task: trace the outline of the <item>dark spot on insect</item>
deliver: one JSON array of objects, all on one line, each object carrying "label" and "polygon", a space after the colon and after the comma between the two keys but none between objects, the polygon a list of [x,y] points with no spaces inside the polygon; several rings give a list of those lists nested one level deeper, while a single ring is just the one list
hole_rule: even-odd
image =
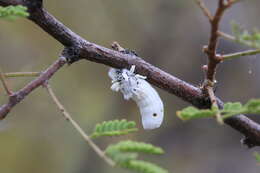
[{"label": "dark spot on insect", "polygon": [[153,117],[156,117],[158,115],[155,113],[153,113]]},{"label": "dark spot on insect", "polygon": [[133,89],[133,91],[136,91],[136,89]]}]

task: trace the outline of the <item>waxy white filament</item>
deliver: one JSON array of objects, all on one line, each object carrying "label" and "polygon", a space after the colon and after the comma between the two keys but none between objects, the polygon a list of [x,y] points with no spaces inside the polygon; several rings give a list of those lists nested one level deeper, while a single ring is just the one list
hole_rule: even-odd
[{"label": "waxy white filament", "polygon": [[112,79],[112,84],[111,89],[116,92],[121,91],[124,97],[124,99],[129,100],[130,98],[134,100],[138,106],[141,114],[141,116],[143,128],[147,130],[152,129],[159,128],[162,123],[164,114],[164,110],[162,101],[156,90],[146,81],[146,77],[134,73],[135,67],[136,66],[132,66],[130,70],[126,69],[119,69],[111,68],[108,73],[110,78]]}]

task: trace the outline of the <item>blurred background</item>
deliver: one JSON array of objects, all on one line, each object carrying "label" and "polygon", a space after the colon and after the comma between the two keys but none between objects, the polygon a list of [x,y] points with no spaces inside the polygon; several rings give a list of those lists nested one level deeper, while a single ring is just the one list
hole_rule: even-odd
[{"label": "blurred background", "polygon": [[[240,145],[241,134],[227,126],[219,126],[214,119],[206,119],[183,122],[176,117],[176,111],[190,105],[180,99],[157,88],[165,105],[165,119],[161,128],[151,131],[144,131],[141,126],[139,111],[134,102],[124,100],[121,94],[110,91],[111,82],[107,75],[109,67],[83,60],[70,66],[64,67],[51,79],[50,83],[59,98],[68,110],[87,133],[91,133],[96,123],[106,120],[123,118],[136,121],[140,129],[138,133],[119,138],[105,138],[94,140],[102,148],[121,139],[129,139],[147,142],[160,146],[165,149],[166,154],[162,156],[150,157],[141,157],[158,164],[174,173],[225,173],[229,172],[244,173],[258,173],[260,169],[252,155],[254,151],[260,152],[259,148],[248,149]],[[46,1],[44,6],[51,13],[74,31],[89,41],[108,47],[113,41],[117,41],[124,47],[135,50],[149,62],[171,74],[197,86],[201,84],[204,78],[201,66],[207,62],[206,57],[201,50],[203,45],[208,44],[209,30],[209,22],[193,1],[174,0],[78,0],[74,2],[67,0]],[[111,168],[95,154],[72,127],[64,119],[43,88],[38,88],[21,103],[16,106],[6,119],[0,122],[0,172],[7,173],[58,173],[127,173],[128,171],[118,168]],[[41,71],[50,65],[58,56],[63,46],[30,21],[22,18],[14,22],[0,20],[0,67],[6,72],[31,71]],[[224,62],[219,66],[217,76],[218,81],[216,94],[225,101],[240,101],[244,103],[251,98],[260,98],[259,86],[260,55]],[[247,29],[260,28],[259,17],[259,0],[248,1],[244,0],[226,12],[221,24],[221,30],[230,34],[230,21],[234,20]],[[232,42],[221,39],[218,51],[224,54],[248,49]],[[33,78],[8,79],[9,84],[14,91],[21,88]],[[217,0],[204,0],[211,11],[215,11]],[[4,104],[8,99],[1,85],[0,90],[0,103]],[[260,122],[260,118],[252,116],[256,121]]]}]

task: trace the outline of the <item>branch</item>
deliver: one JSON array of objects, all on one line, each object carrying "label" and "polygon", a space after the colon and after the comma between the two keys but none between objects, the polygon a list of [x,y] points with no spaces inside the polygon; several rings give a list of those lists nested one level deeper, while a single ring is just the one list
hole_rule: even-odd
[{"label": "branch", "polygon": [[[208,58],[208,63],[205,69],[206,71],[206,77],[203,88],[207,93],[210,99],[211,103],[213,107],[219,110],[219,108],[216,102],[216,98],[214,92],[213,93],[214,87],[213,89],[216,80],[215,79],[216,70],[217,66],[222,60],[216,53],[217,46],[218,42],[219,32],[219,25],[223,15],[226,9],[232,5],[233,1],[231,0],[227,1],[223,0],[219,0],[218,7],[214,16],[212,16],[210,12],[205,5],[202,0],[196,0],[196,1],[198,5],[201,9],[206,17],[208,18],[211,25],[211,30],[209,42],[208,46],[204,46],[204,52],[207,54]],[[217,121],[221,124],[223,124],[223,121],[219,112],[216,115]]]},{"label": "branch", "polygon": [[6,73],[2,74],[7,78],[11,78],[22,77],[37,77],[42,73],[40,72],[12,72],[10,73]]},{"label": "branch", "polygon": [[10,95],[8,103],[1,106],[0,109],[0,120],[4,119],[6,116],[16,104],[20,103],[24,98],[34,90],[45,83],[48,80],[52,77],[54,73],[60,69],[66,62],[65,58],[61,57],[55,62],[46,70],[42,73],[39,77],[32,81],[23,88],[17,92],[16,92],[11,95]]},{"label": "branch", "polygon": [[223,55],[220,57],[222,61],[224,60],[228,60],[237,58],[242,56],[246,56],[255,55],[260,53],[260,49],[255,49],[257,50],[249,50],[241,52],[234,53],[225,55]]},{"label": "branch", "polygon": [[213,18],[210,12],[206,6],[205,5],[203,1],[201,0],[195,0],[195,1],[200,8],[204,14],[209,20],[211,23],[213,19]]},{"label": "branch", "polygon": [[48,83],[45,83],[44,85],[47,90],[48,93],[52,99],[63,115],[65,119],[73,125],[73,126],[77,131],[90,146],[97,154],[111,166],[115,166],[115,162],[105,155],[105,154],[91,139],[83,130],[71,116],[66,110],[62,104],[60,102],[53,91],[51,87]]},{"label": "branch", "polygon": [[[205,16],[207,17],[210,22],[212,22],[213,18],[213,17],[208,8],[207,8],[202,0],[195,0],[195,1],[202,11]],[[229,40],[235,42],[239,42],[235,37],[233,36],[218,30],[217,32],[218,36],[220,36],[227,40]],[[246,46],[254,48],[259,48],[253,44],[252,44],[249,42],[240,42],[242,44],[246,45]],[[234,3],[238,1],[234,0],[230,3]]]},{"label": "branch", "polygon": [[221,61],[221,60],[216,54],[216,50],[218,42],[218,38],[219,34],[218,32],[219,28],[219,24],[226,9],[230,7],[232,5],[232,1],[219,0],[218,7],[214,16],[210,21],[211,25],[211,30],[209,43],[205,51],[207,53],[208,57],[208,63],[207,76],[207,80],[214,82],[215,80],[215,75],[217,66]]},{"label": "branch", "polygon": [[[137,73],[146,76],[148,81],[154,85],[177,96],[199,108],[207,108],[211,107],[210,100],[203,94],[202,90],[175,77],[146,62],[141,58],[136,56],[124,54],[89,42],[85,40],[73,32],[42,8],[35,8],[37,9],[31,10],[29,19],[38,25],[62,44],[67,48],[67,52],[70,56],[66,57],[71,63],[80,59],[84,59],[103,64],[116,68],[128,68],[135,64]],[[243,115],[239,115],[225,120],[225,123],[229,125],[233,128],[239,131],[246,136],[245,144],[251,147],[254,146],[260,146],[260,125],[249,119]],[[3,115],[3,107],[8,107],[5,105],[0,108],[0,116]],[[9,103],[9,111],[4,114],[6,115],[14,105]],[[218,99],[217,98],[219,107],[224,103]],[[5,0],[0,0],[0,4]],[[14,1],[19,4],[16,0],[11,0]],[[8,111],[8,108],[4,109]],[[39,76],[36,80],[40,78]]]}]

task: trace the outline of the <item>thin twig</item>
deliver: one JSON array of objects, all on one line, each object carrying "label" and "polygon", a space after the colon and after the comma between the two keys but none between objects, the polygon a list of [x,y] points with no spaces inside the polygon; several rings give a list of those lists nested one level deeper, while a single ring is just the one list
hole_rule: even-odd
[{"label": "thin twig", "polygon": [[0,79],[5,90],[9,97],[10,96],[13,94],[13,93],[10,88],[9,88],[6,80],[4,74],[1,70],[0,68]]},{"label": "thin twig", "polygon": [[[213,17],[211,13],[202,0],[195,0],[195,1],[202,11],[204,15],[208,18],[211,23],[213,19]],[[217,31],[217,34],[222,37],[228,40],[235,41],[236,41],[236,38],[233,36],[228,34],[221,31]]]},{"label": "thin twig", "polygon": [[4,119],[8,113],[12,110],[13,107],[19,103],[28,95],[37,88],[43,84],[44,84],[45,81],[50,79],[62,66],[66,64],[67,60],[63,57],[61,57],[56,61],[43,72],[40,75],[40,76],[33,80],[25,86],[25,87],[14,93],[9,97],[9,99],[8,103],[4,104],[5,105],[0,106],[0,120]]},{"label": "thin twig", "polygon": [[22,77],[37,77],[42,73],[40,72],[9,72],[11,73],[6,73],[2,74],[7,78],[11,78]]},{"label": "thin twig", "polygon": [[223,32],[219,31],[218,30],[218,35],[224,38],[224,39],[239,43],[248,47],[254,48],[256,49],[260,49],[258,48],[260,47],[255,44],[249,41],[245,41],[245,40],[242,41],[233,36]]},{"label": "thin twig", "polygon": [[[218,36],[220,36],[227,40],[233,41],[234,42],[238,42],[245,45],[249,47],[255,48],[259,48],[253,44],[249,43],[251,42],[242,41],[244,42],[239,42],[239,40],[238,40],[233,36],[221,31],[217,31]],[[195,1],[198,5],[202,11],[203,13],[209,20],[211,22],[213,21],[213,17],[209,10],[206,6],[202,0],[195,0]],[[230,3],[233,4],[237,2],[239,1],[234,0]]]},{"label": "thin twig", "polygon": [[216,56],[216,52],[218,41],[218,36],[219,25],[223,15],[226,9],[231,6],[231,1],[228,1],[227,4],[224,2],[227,2],[223,0],[219,0],[218,7],[214,16],[211,22],[211,30],[209,42],[208,46],[205,52],[208,56],[208,68],[206,78],[212,82],[215,81],[215,77],[217,65],[222,61]]},{"label": "thin twig", "polygon": [[195,0],[195,1],[201,9],[204,14],[209,20],[210,21],[214,20],[213,19],[213,17],[208,9],[205,5],[203,1],[201,0]]},{"label": "thin twig", "polygon": [[236,41],[236,38],[233,36],[228,34],[221,31],[216,32],[218,33],[218,35],[228,40],[235,41]]},{"label": "thin twig", "polygon": [[66,120],[72,124],[72,125],[76,130],[90,146],[97,154],[111,166],[115,166],[115,162],[105,155],[105,154],[92,140],[83,130],[71,116],[66,110],[62,104],[60,102],[53,91],[51,87],[47,82],[44,86],[46,87],[48,93],[63,115]]},{"label": "thin twig", "polygon": [[219,0],[218,5],[218,7],[214,16],[211,15],[209,11],[205,5],[202,1],[203,0],[197,0],[197,3],[203,12],[205,16],[209,19],[211,26],[211,30],[210,37],[208,45],[204,49],[205,52],[208,56],[208,62],[206,70],[206,75],[204,85],[203,87],[205,91],[206,90],[211,101],[212,106],[211,107],[217,108],[217,112],[216,116],[217,120],[220,124],[223,124],[223,120],[220,115],[216,97],[214,93],[213,89],[215,82],[216,69],[218,64],[222,61],[218,55],[216,54],[217,44],[218,46],[219,29],[219,25],[223,15],[224,15],[225,10],[231,6],[233,2],[232,0],[227,1],[223,0]]},{"label": "thin twig", "polygon": [[213,86],[209,86],[208,84],[207,89],[212,105],[212,108],[217,109],[216,118],[219,124],[223,125],[224,123],[220,113],[219,108],[217,102],[217,100],[214,93]]},{"label": "thin twig", "polygon": [[255,55],[260,53],[260,49],[255,49],[257,50],[249,50],[241,52],[234,53],[225,55],[222,55],[221,58],[223,60],[228,60],[237,58],[242,56],[246,56]]}]

